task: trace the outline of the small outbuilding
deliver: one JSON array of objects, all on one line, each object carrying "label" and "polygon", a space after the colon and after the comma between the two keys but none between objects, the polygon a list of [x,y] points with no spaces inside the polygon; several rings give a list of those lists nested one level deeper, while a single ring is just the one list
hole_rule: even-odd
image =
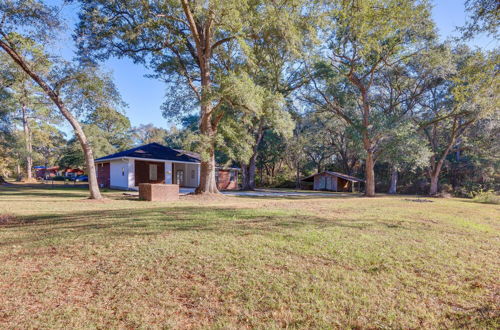
[{"label": "small outbuilding", "polygon": [[359,184],[365,181],[355,177],[340,173],[331,171],[323,171],[323,172],[314,174],[303,179],[301,181],[307,184],[313,183],[313,190],[324,190],[329,191],[344,192],[355,191],[355,184],[358,183],[358,191],[359,189]]}]

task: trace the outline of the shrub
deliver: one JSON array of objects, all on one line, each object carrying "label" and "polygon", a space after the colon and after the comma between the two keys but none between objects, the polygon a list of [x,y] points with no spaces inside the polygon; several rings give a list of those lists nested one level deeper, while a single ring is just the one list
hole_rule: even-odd
[{"label": "shrub", "polygon": [[481,190],[480,191],[471,193],[470,196],[472,197],[473,201],[479,203],[496,204],[500,204],[500,196],[496,194],[493,190],[489,190],[485,191]]},{"label": "shrub", "polygon": [[445,183],[441,185],[441,192],[450,194],[453,193],[453,189],[452,185]]}]

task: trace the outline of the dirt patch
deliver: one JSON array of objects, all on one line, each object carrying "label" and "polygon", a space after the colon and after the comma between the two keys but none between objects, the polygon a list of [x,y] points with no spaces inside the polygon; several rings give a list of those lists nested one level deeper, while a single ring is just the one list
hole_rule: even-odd
[{"label": "dirt patch", "polygon": [[422,199],[418,198],[420,199],[405,199],[403,200],[413,202],[424,203],[430,203],[434,202],[434,201],[427,199]]},{"label": "dirt patch", "polygon": [[23,221],[19,220],[16,216],[7,214],[0,214],[0,226],[5,225],[9,225],[23,223]]},{"label": "dirt patch", "polygon": [[88,198],[84,199],[79,199],[74,201],[79,203],[83,202],[90,203],[94,203],[103,204],[113,202],[113,200],[111,199],[106,198],[98,199],[93,199]]},{"label": "dirt patch", "polygon": [[182,200],[189,201],[223,201],[231,199],[231,198],[223,194],[196,194],[193,193],[189,194],[180,196],[181,201]]},{"label": "dirt patch", "polygon": [[438,224],[438,221],[437,221],[430,219],[420,219],[421,222],[428,223]]},{"label": "dirt patch", "polygon": [[24,184],[35,184],[39,182],[34,178],[24,178],[21,182]]}]

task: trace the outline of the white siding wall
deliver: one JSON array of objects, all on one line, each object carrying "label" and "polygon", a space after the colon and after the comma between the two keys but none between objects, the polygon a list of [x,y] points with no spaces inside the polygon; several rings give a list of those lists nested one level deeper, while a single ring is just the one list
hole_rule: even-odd
[{"label": "white siding wall", "polygon": [[191,187],[197,187],[199,184],[199,169],[200,165],[198,164],[186,164],[185,177],[185,182],[186,186]]},{"label": "white siding wall", "polygon": [[172,184],[172,166],[172,162],[165,162],[165,183],[168,184]]},{"label": "white siding wall", "polygon": [[111,188],[128,189],[129,183],[129,165],[128,160],[111,160],[110,163],[110,184]]},{"label": "white siding wall", "polygon": [[128,162],[128,189],[136,189],[135,184],[135,160],[133,159],[129,159]]}]

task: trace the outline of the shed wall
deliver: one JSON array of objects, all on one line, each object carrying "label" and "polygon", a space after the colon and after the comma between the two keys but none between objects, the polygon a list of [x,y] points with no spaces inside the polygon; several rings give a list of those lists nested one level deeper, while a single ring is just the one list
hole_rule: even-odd
[{"label": "shed wall", "polygon": [[124,189],[128,189],[128,160],[115,160],[110,162],[110,187],[115,188]]},{"label": "shed wall", "polygon": [[[135,160],[135,186],[137,186],[141,183],[165,183],[165,162],[141,161]],[[149,170],[149,165],[157,165],[157,174],[156,172],[157,180],[150,180],[149,174],[150,168]]]},{"label": "shed wall", "polygon": [[107,163],[100,163],[96,164],[97,170],[97,178],[99,187],[103,187],[108,188],[110,187],[110,164],[109,162]]},{"label": "shed wall", "polygon": [[314,176],[314,180],[313,189],[316,190],[320,190],[337,191],[338,187],[338,178],[335,176],[328,174],[322,174]]},{"label": "shed wall", "polygon": [[185,172],[185,186],[188,187],[197,187],[199,184],[198,178],[199,176],[198,172],[199,170],[199,165],[195,164],[185,164],[186,171]]}]

